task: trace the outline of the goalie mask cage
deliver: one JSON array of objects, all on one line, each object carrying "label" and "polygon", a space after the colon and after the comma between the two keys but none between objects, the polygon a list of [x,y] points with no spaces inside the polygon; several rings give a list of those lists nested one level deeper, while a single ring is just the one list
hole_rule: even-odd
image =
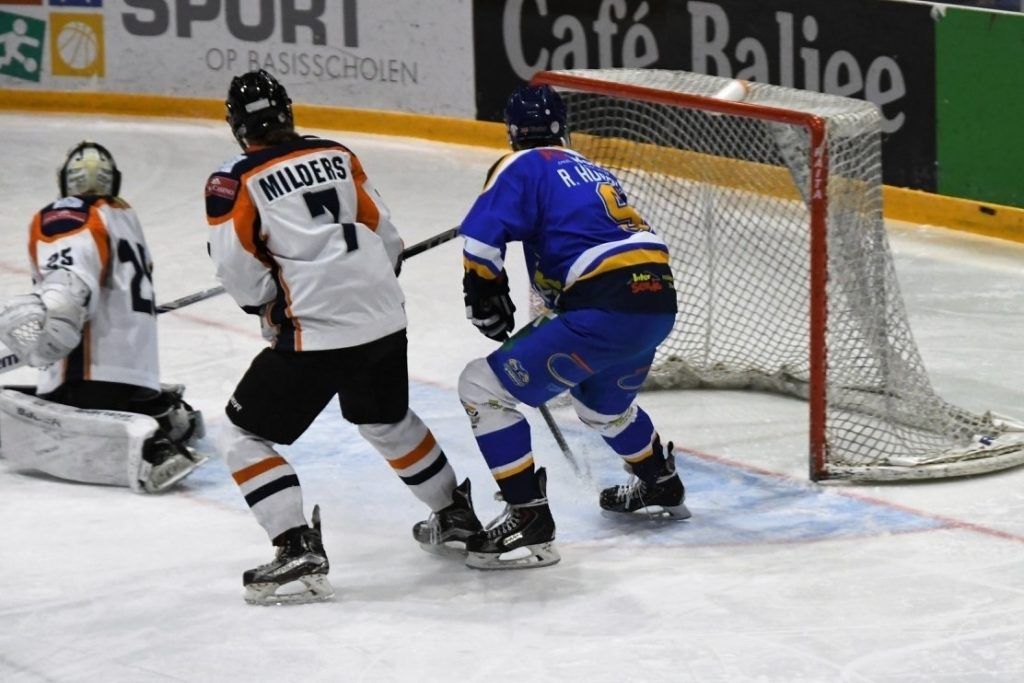
[{"label": "goalie mask cage", "polygon": [[635,206],[670,247],[680,311],[675,329],[660,347],[646,388],[750,388],[798,396],[809,400],[809,462],[811,479],[887,480],[936,478],[983,473],[1024,463],[1024,443],[1018,424],[968,412],[944,401],[933,391],[911,333],[885,232],[882,210],[880,111],[866,101],[750,82],[741,102],[713,97],[733,80],[679,71],[624,69],[545,71],[532,80],[555,87],[567,103],[572,147],[615,173]]}]

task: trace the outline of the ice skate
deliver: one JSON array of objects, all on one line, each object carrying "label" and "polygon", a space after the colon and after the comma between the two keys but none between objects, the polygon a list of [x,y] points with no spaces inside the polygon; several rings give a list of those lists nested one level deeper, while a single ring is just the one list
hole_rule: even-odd
[{"label": "ice skate", "polygon": [[[643,519],[660,519],[681,521],[690,518],[691,514],[685,504],[685,488],[676,470],[673,449],[673,442],[668,442],[664,466],[653,484],[648,485],[633,474],[627,484],[610,487],[603,490],[600,495],[600,506],[608,515],[617,517],[632,516]],[[660,450],[660,444],[656,443],[655,448]]]},{"label": "ice skate", "polygon": [[469,537],[482,530],[482,526],[473,508],[471,497],[471,486],[468,478],[462,484],[455,488],[452,495],[453,501],[449,506],[431,515],[427,520],[416,523],[413,528],[413,536],[423,549],[434,554],[450,556],[466,556],[465,544]]},{"label": "ice skate", "polygon": [[[560,556],[553,546],[555,527],[546,496],[546,471],[542,468],[536,472],[541,497],[519,505],[508,505],[502,515],[490,523],[487,528],[471,536],[466,542],[466,566],[478,569],[517,569],[547,566],[559,562]],[[497,499],[502,500],[499,493]]]},{"label": "ice skate", "polygon": [[334,596],[334,591],[327,578],[329,563],[323,546],[320,525],[319,505],[313,508],[312,527],[296,527],[283,534],[274,560],[243,573],[243,584],[246,590],[245,599],[247,603],[260,605],[297,604],[329,600]]},{"label": "ice skate", "polygon": [[182,480],[198,467],[208,460],[207,456],[200,454],[191,447],[178,445],[164,437],[156,437],[144,447],[143,462],[139,474],[142,489],[148,493],[155,493],[167,490]]}]

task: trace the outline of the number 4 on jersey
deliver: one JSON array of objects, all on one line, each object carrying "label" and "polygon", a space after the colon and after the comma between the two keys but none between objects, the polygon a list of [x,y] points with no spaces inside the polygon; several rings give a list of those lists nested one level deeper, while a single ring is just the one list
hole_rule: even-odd
[{"label": "number 4 on jersey", "polygon": [[611,183],[599,183],[596,189],[604,202],[607,213],[622,229],[632,232],[649,231],[650,227],[644,220],[640,214],[628,201],[621,188]]}]

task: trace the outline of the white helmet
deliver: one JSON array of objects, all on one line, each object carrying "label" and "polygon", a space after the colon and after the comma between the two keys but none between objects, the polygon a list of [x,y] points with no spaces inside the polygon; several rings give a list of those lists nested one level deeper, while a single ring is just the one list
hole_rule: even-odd
[{"label": "white helmet", "polygon": [[120,189],[121,175],[110,152],[100,144],[88,141],[83,141],[70,150],[64,163],[58,171],[58,181],[61,197],[84,194],[116,196]]}]

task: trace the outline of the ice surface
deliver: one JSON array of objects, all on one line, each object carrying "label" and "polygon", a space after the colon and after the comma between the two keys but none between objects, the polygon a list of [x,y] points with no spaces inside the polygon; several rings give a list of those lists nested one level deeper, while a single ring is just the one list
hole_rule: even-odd
[{"label": "ice surface", "polygon": [[[410,528],[425,512],[380,459],[330,407],[287,453],[303,480],[307,509],[320,502],[337,599],[329,604],[257,609],[242,602],[241,571],[269,559],[272,550],[219,459],[203,467],[175,493],[153,497],[14,472],[0,459],[0,681],[19,681],[879,681],[1020,681],[1024,673],[1024,469],[962,480],[879,486],[814,485],[807,482],[806,404],[791,399],[726,392],[645,394],[642,401],[663,434],[681,444],[680,468],[688,487],[691,522],[657,526],[615,523],[598,515],[595,483],[577,479],[537,414],[531,412],[536,459],[550,470],[549,488],[563,561],[536,571],[480,573],[422,552],[411,539]],[[125,175],[123,194],[139,210],[154,258],[158,301],[167,301],[215,284],[206,248],[202,190],[207,175],[237,151],[226,126],[208,122],[2,114],[0,185],[8,204],[0,215],[0,297],[27,290],[25,235],[31,214],[56,196],[55,169],[67,148],[85,137],[109,146]],[[891,225],[890,233],[915,336],[938,392],[963,407],[1024,416],[1024,247],[918,226]],[[408,261],[401,276],[408,300],[413,406],[431,426],[460,475],[471,476],[482,518],[501,511],[454,389],[463,364],[493,347],[464,320],[458,242],[452,242]],[[328,133],[353,148],[390,206],[408,245],[458,223],[477,193],[497,151],[364,135]],[[187,384],[187,399],[206,414],[211,450],[224,424],[222,406],[262,341],[254,323],[223,296],[160,317],[162,378]],[[623,481],[617,461],[562,407],[555,416],[577,456],[587,459],[600,486]],[[520,311],[528,309],[524,274],[510,268]],[[3,377],[8,384],[34,381],[27,368]]]}]

